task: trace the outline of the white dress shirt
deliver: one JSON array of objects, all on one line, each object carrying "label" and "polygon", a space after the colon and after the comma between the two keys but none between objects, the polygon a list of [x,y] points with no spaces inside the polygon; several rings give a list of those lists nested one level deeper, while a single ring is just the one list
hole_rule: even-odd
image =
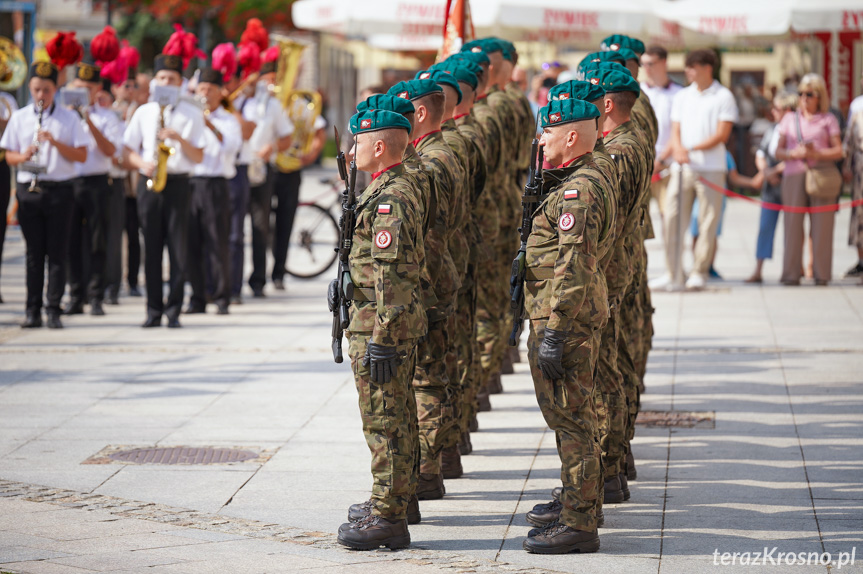
[{"label": "white dress shirt", "polygon": [[[80,118],[77,113],[57,105],[53,105],[43,111],[41,130],[50,132],[57,141],[75,148],[88,146],[92,138],[82,127]],[[37,119],[35,105],[31,104],[14,112],[0,141],[0,148],[15,152],[22,152],[32,145]],[[41,181],[59,182],[73,180],[77,175],[76,163],[64,158],[53,144],[41,142],[38,158],[32,158],[48,169],[37,177]],[[16,179],[18,183],[29,183],[33,178],[33,174],[24,171],[18,165]]]},{"label": "white dress shirt", "polygon": [[656,143],[656,150],[657,156],[665,149],[670,139],[671,133],[671,117],[672,103],[675,95],[684,88],[673,81],[669,81],[668,85],[664,87],[660,86],[651,86],[646,82],[642,82],[640,86],[642,91],[649,97],[657,119],[658,125],[658,135]]},{"label": "white dress shirt", "polygon": [[[238,164],[249,165],[258,151],[267,145],[271,145],[275,148],[278,140],[294,133],[294,126],[280,103],[276,98],[270,97],[263,104],[250,97],[242,108],[242,114],[245,120],[256,123],[255,129],[249,140],[245,141],[241,149]],[[274,162],[275,152],[270,159]]]},{"label": "white dress shirt", "polygon": [[231,180],[236,174],[236,158],[242,143],[242,137],[239,121],[221,106],[209,114],[209,121],[222,133],[222,143],[209,127],[205,127],[205,140],[203,161],[194,167],[192,175],[200,177],[224,177]]},{"label": "white dress shirt", "polygon": [[[134,152],[138,153],[144,161],[153,161],[160,121],[160,108],[157,102],[149,102],[136,109],[124,134],[124,145]],[[176,106],[165,108],[165,126],[175,130],[195,148],[204,148],[205,127],[202,110],[187,102],[180,101]],[[167,160],[167,173],[173,175],[191,175],[195,165],[185,154],[177,141],[169,139],[165,142],[176,150]]]},{"label": "white dress shirt", "polygon": [[[737,105],[732,92],[715,80],[706,90],[700,91],[694,82],[676,94],[674,98],[671,113],[671,121],[680,124],[681,145],[688,150],[716,134],[720,121],[736,123],[739,117]],[[694,170],[704,172],[727,172],[726,148],[724,142],[708,150],[689,151],[689,165]]]},{"label": "white dress shirt", "polygon": [[[117,149],[122,150],[123,140],[123,126],[116,113],[110,109],[95,105],[91,105],[87,109],[90,119],[94,125],[109,142],[115,145]],[[79,176],[87,176],[108,174],[112,167],[112,158],[103,154],[99,148],[94,137],[90,134],[90,128],[82,118],[81,122],[82,128],[90,137],[88,148],[87,160],[83,163],[76,164]]]}]

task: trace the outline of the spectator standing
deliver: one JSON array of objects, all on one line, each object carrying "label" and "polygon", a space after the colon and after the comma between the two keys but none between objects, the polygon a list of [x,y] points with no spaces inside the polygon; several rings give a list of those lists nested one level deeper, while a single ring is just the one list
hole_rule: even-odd
[{"label": "spectator standing", "polygon": [[700,207],[698,221],[701,232],[696,246],[694,267],[685,285],[688,289],[700,289],[704,287],[715,248],[716,231],[721,210],[722,196],[701,183],[701,178],[720,187],[725,184],[727,169],[725,144],[738,117],[738,110],[732,93],[715,80],[716,56],[711,50],[694,50],[687,55],[685,65],[686,77],[692,83],[673,97],[671,116],[671,148],[674,161],[666,195],[665,224],[667,274],[650,282],[651,288],[665,288],[671,290],[684,289],[684,272],[682,262],[683,238],[695,196],[699,199]]},{"label": "spectator standing", "polygon": [[641,83],[642,92],[648,96],[652,104],[658,123],[658,135],[656,143],[656,157],[653,168],[653,174],[651,186],[651,194],[658,202],[661,214],[664,214],[664,203],[665,193],[669,178],[667,174],[663,177],[662,172],[668,165],[672,152],[670,144],[671,136],[671,119],[672,103],[675,95],[684,88],[672,81],[668,74],[667,67],[667,51],[661,46],[655,45],[649,47],[641,57],[641,63],[647,77],[647,81]]},{"label": "spectator standing", "polygon": [[[843,155],[839,124],[836,118],[829,110],[829,100],[824,79],[816,74],[807,74],[802,78],[798,87],[799,105],[796,113],[786,115],[779,125],[779,139],[776,158],[785,162],[782,183],[782,199],[785,206],[815,207],[833,204],[838,197],[816,197],[807,193],[806,176],[807,170],[821,164],[838,161]],[[816,285],[826,285],[831,278],[832,270],[832,246],[835,211],[809,213],[813,253],[813,272]],[[784,262],[781,282],[786,285],[799,285],[802,274],[802,251],[804,240],[804,213],[784,212],[785,240]]]},{"label": "spectator standing", "polygon": [[[852,200],[863,200],[863,105],[860,110],[851,118],[845,137],[845,154],[846,158],[844,166],[845,180],[852,184]],[[857,206],[852,209],[849,234],[849,245],[856,247],[858,255],[858,262],[846,273],[846,277],[863,277],[863,206]]]},{"label": "spectator standing", "polygon": [[[776,153],[780,134],[777,128],[782,119],[789,114],[794,114],[796,109],[798,100],[796,94],[790,93],[782,93],[775,98],[771,112],[775,123],[764,133],[756,155],[756,164],[759,172],[764,174],[764,182],[761,188],[761,202],[776,204],[782,204],[781,186],[782,174],[786,163],[776,159]],[[763,264],[766,259],[772,259],[775,232],[780,214],[779,210],[762,207],[760,216],[759,229],[756,248],[756,267],[753,273],[745,282],[750,283],[763,283],[762,273]]]}]

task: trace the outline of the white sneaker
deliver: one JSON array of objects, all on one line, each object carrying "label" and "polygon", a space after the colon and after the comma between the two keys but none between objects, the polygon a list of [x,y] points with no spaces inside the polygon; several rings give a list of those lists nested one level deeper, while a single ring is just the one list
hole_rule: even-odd
[{"label": "white sneaker", "polygon": [[701,290],[705,288],[706,282],[705,278],[699,273],[693,271],[690,275],[685,284],[686,289],[691,290]]},{"label": "white sneaker", "polygon": [[652,290],[663,290],[668,288],[672,283],[672,278],[670,274],[667,273],[659,277],[653,279],[648,282],[648,287]]}]

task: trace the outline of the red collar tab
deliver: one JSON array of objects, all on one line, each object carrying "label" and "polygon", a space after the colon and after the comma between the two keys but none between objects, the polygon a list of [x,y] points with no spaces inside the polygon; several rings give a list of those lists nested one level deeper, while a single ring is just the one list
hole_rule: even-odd
[{"label": "red collar tab", "polygon": [[452,120],[457,120],[470,114],[468,113],[470,112],[466,113],[465,113],[453,116]]},{"label": "red collar tab", "polygon": [[441,133],[441,130],[436,130],[431,132],[430,132],[416,139],[411,142],[414,147],[415,147],[423,140],[427,137],[437,133]]},{"label": "red collar tab", "polygon": [[476,100],[482,100],[487,98],[489,94],[487,93],[476,97]]},{"label": "red collar tab", "polygon": [[557,166],[557,168],[563,168],[567,167],[582,157],[587,154],[583,154],[581,155],[571,159],[564,163]]},{"label": "red collar tab", "polygon": [[387,167],[384,169],[378,172],[373,173],[372,178],[374,180],[378,178],[380,176],[387,171],[399,165],[403,162],[399,162],[397,163]]},{"label": "red collar tab", "polygon": [[607,135],[613,130],[607,130],[609,131],[604,131],[602,132],[602,136],[603,138],[607,137]]}]

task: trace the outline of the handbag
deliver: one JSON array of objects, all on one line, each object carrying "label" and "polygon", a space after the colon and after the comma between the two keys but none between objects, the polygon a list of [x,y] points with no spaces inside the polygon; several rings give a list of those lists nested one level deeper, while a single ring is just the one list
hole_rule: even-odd
[{"label": "handbag", "polygon": [[[805,176],[805,191],[813,200],[834,200],[839,196],[843,182],[842,176],[838,168],[834,162],[828,161],[819,161],[813,166],[807,164]],[[796,111],[795,116],[798,140],[799,143],[803,144],[802,132],[800,124],[800,114]]]}]

